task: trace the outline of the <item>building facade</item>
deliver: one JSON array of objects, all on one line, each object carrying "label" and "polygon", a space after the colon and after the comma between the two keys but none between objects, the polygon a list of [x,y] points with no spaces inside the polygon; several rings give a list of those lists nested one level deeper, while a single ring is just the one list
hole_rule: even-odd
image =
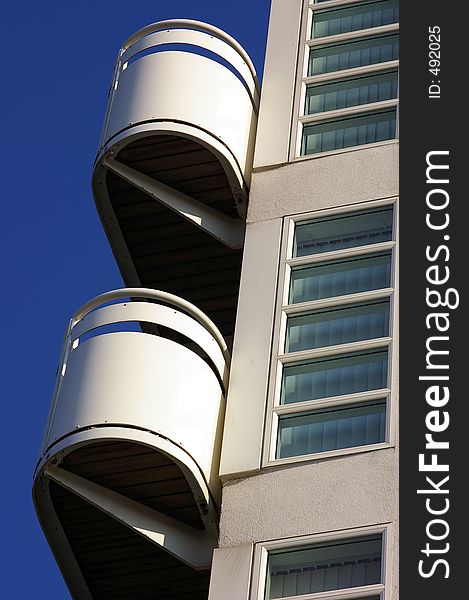
[{"label": "building facade", "polygon": [[[75,313],[67,332],[59,376],[35,478],[34,496],[41,523],[73,597],[250,600],[281,598],[397,600],[398,596],[398,321],[396,296],[398,272],[398,2],[393,0],[272,0],[262,92],[250,59],[236,41],[216,28],[193,21],[168,21],[152,25],[129,38],[119,53],[93,179],[96,205],[128,289],[99,296]],[[185,80],[170,77],[183,69]]]}]

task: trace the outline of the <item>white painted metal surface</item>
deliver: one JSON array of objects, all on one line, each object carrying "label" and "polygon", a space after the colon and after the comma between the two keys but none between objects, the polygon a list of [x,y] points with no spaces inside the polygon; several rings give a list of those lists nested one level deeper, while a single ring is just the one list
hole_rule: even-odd
[{"label": "white painted metal surface", "polygon": [[220,475],[224,478],[233,478],[236,474],[253,472],[260,469],[265,410],[265,400],[267,396],[271,345],[271,336],[275,305],[281,236],[282,219],[248,224],[241,280],[229,391],[221,460]]},{"label": "white painted metal surface", "polygon": [[212,480],[208,483],[194,459],[183,449],[167,439],[157,436],[153,432],[130,428],[124,425],[112,425],[108,426],[79,430],[61,439],[42,455],[35,472],[34,495],[41,521],[48,520],[48,524],[44,528],[48,533],[48,539],[55,540],[51,546],[65,548],[63,539],[57,539],[56,533],[59,521],[49,518],[52,513],[50,503],[49,491],[42,476],[50,465],[61,464],[68,454],[76,449],[99,442],[130,442],[147,447],[169,457],[180,469],[187,481],[197,504],[204,509],[201,515],[205,528],[216,536],[217,531],[218,515],[213,496],[219,498],[218,474],[214,468]]},{"label": "white painted metal surface", "polygon": [[229,162],[237,166],[229,176],[236,176],[240,189],[249,183],[257,121],[259,97],[259,85],[254,68],[247,54],[235,40],[217,28],[197,21],[185,20],[171,20],[152,24],[136,33],[121,47],[116,64],[100,146],[98,161],[106,155],[124,131],[131,136],[135,127],[145,124],[156,134],[159,130],[159,123],[172,123],[176,132],[181,128],[181,135],[185,137],[184,126],[192,127],[195,139],[199,131],[202,143],[210,149],[220,142]]},{"label": "white painted metal surface", "polygon": [[253,544],[250,543],[242,545],[215,549],[213,556],[212,573],[210,583],[209,600],[247,600],[249,592],[251,577],[251,567],[253,559]]},{"label": "white painted metal surface", "polygon": [[244,221],[230,217],[193,198],[166,185],[114,159],[108,155],[103,161],[103,165],[122,178],[175,212],[184,218],[211,235],[229,247],[239,249],[243,247],[245,226]]},{"label": "white painted metal surface", "polygon": [[[91,597],[53,507],[47,481],[52,480],[90,503],[129,528],[195,569],[209,569],[213,549],[216,545],[218,516],[216,502],[219,496],[219,458],[224,415],[225,394],[230,358],[225,341],[216,327],[197,307],[169,293],[140,288],[129,288],[106,293],[92,300],[75,313],[67,330],[56,386],[35,479],[34,496],[39,516],[54,552],[61,557],[60,564],[70,587],[82,598]],[[168,457],[178,466],[188,483],[206,530],[199,531],[91,481],[73,474],[60,466],[70,452],[100,442],[130,442],[148,447]],[[153,332],[143,334],[138,324]]]},{"label": "white painted metal surface", "polygon": [[271,9],[263,81],[262,98],[259,115],[259,125],[254,162],[254,168],[263,168],[288,162],[290,145],[292,116],[298,56],[298,44],[304,3],[297,0],[274,0],[271,5]]},{"label": "white painted metal surface", "polygon": [[[229,357],[226,345],[216,326],[198,309],[187,302],[167,293],[137,288],[116,291],[100,296],[78,311],[72,320],[65,342],[62,363],[59,367],[57,387],[53,400],[42,451],[43,456],[59,440],[79,430],[102,426],[123,425],[154,432],[155,437],[162,436],[183,450],[194,460],[207,482],[213,479],[213,469],[218,466],[219,442],[224,412],[224,384],[228,374]],[[190,342],[185,345],[162,336],[136,331],[126,331],[125,322],[149,323],[155,328],[162,326],[185,336]],[[131,302],[130,298],[145,298],[153,302]],[[118,299],[118,304],[104,305]],[[197,352],[202,352],[206,358],[200,357]]]},{"label": "white painted metal surface", "polygon": [[47,477],[85,500],[109,515],[193,568],[199,570],[203,570],[210,567],[214,547],[216,543],[216,537],[211,533],[196,531],[192,528],[170,517],[75,474],[55,466],[48,466],[44,472]]},{"label": "white painted metal surface", "polygon": [[120,332],[100,335],[87,340],[70,352],[51,423],[48,445],[77,429],[92,427],[111,423],[147,429],[168,438],[186,450],[195,460],[208,479],[210,475],[215,441],[220,413],[223,409],[223,395],[213,370],[195,353],[172,341],[151,335],[133,332]]}]

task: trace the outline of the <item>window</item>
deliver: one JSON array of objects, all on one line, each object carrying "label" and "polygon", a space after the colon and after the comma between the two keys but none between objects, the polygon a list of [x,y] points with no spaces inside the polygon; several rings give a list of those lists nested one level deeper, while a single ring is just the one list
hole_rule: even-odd
[{"label": "window", "polygon": [[387,369],[388,357],[386,349],[370,352],[345,354],[338,357],[333,356],[323,359],[317,359],[304,363],[285,364],[282,371],[281,404],[290,404],[350,394],[354,394],[370,390],[386,388],[387,379]]},{"label": "window", "polygon": [[350,42],[346,42],[316,47],[315,45],[310,49],[308,74],[310,77],[337,71],[343,71],[354,68],[378,64],[398,59],[399,55],[398,35],[379,35],[381,36],[372,37]]},{"label": "window", "polygon": [[307,40],[305,46],[305,57],[301,82],[299,125],[299,133],[295,153],[302,156],[394,139],[397,134],[397,112],[399,41],[398,34],[399,0],[361,0],[357,2],[329,1],[325,4],[320,0],[308,4]]},{"label": "window", "polygon": [[395,205],[379,203],[365,209],[342,212],[334,210],[313,218],[287,219],[286,236],[289,240],[283,284],[273,375],[273,398],[269,429],[271,434],[267,444],[267,464],[282,460],[305,460],[313,455],[358,450],[367,446],[383,445],[389,441],[390,365],[392,342],[394,235]]},{"label": "window", "polygon": [[394,137],[396,122],[396,111],[392,110],[355,116],[344,119],[338,119],[305,126],[303,131],[302,150],[303,155],[327,151],[388,140]]},{"label": "window", "polygon": [[355,404],[348,406],[324,409],[298,416],[285,415],[279,419],[277,452],[277,458],[286,458],[300,454],[310,454],[383,442],[385,438],[386,400],[382,399],[373,403]]},{"label": "window", "polygon": [[337,250],[392,240],[393,212],[392,206],[385,206],[369,210],[328,216],[297,224],[295,228],[293,255],[295,257],[312,255]]},{"label": "window", "polygon": [[399,18],[399,4],[398,0],[382,0],[362,1],[353,4],[335,8],[331,10],[325,10],[319,11],[313,16],[311,38],[324,37],[357,31],[359,30],[387,25],[398,22]]},{"label": "window", "polygon": [[285,352],[293,352],[330,346],[381,337],[389,337],[389,300],[345,306],[337,308],[333,307],[315,311],[309,313],[287,317],[287,326]]},{"label": "window", "polygon": [[355,257],[347,259],[332,261],[310,266],[293,267],[291,271],[290,282],[289,303],[292,304],[375,290],[381,288],[389,288],[391,281],[391,252],[385,252],[378,254],[371,254],[364,257]]},{"label": "window", "polygon": [[397,96],[397,69],[383,74],[341,79],[331,83],[326,83],[307,86],[306,93],[306,103],[305,114],[312,114],[357,106],[374,102],[389,100]]},{"label": "window", "polygon": [[386,549],[388,545],[389,526],[374,526],[341,532],[337,532],[263,543],[257,546],[255,556],[255,571],[258,581],[254,581],[254,591],[253,598],[257,600],[271,600],[285,598],[303,600],[313,599],[321,600],[332,597],[336,600],[378,600],[384,597],[386,574]]}]

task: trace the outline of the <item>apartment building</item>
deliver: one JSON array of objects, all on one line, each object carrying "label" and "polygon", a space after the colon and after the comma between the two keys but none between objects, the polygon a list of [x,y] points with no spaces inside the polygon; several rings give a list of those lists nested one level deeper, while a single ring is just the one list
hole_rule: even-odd
[{"label": "apartment building", "polygon": [[34,497],[40,522],[73,598],[247,600],[283,598],[309,600],[398,600],[397,276],[398,154],[397,129],[398,57],[398,2],[393,0],[272,0],[262,91],[248,54],[232,37],[212,26],[195,21],[175,20],[151,24],[127,40],[119,51],[93,177],[93,191],[98,211],[127,288],[101,295],[77,311],[70,321],[34,483]]}]

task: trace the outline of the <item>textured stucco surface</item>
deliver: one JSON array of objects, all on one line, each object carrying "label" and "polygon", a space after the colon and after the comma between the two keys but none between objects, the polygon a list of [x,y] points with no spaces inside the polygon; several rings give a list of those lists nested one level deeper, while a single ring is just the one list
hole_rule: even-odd
[{"label": "textured stucco surface", "polygon": [[329,156],[320,156],[274,168],[255,172],[252,179],[248,216],[248,222],[271,219],[304,212],[397,196],[399,191],[398,170],[398,144],[393,142],[388,144],[334,154]]},{"label": "textured stucco surface", "polygon": [[220,530],[220,546],[226,546],[361,526],[369,524],[393,521],[397,518],[398,499],[397,452],[394,448],[375,451],[310,462],[263,472],[248,478],[229,482],[224,486]]},{"label": "textured stucco surface", "polygon": [[224,485],[219,544],[222,548],[251,543],[339,530],[376,524],[392,523],[392,538],[390,542],[391,563],[387,588],[392,590],[391,599],[398,599],[398,474],[397,449],[390,448],[381,450],[361,453],[270,470],[248,478],[231,481]]},{"label": "textured stucco surface", "polygon": [[[219,545],[221,555],[233,548],[260,542],[341,530],[378,524],[391,524],[391,533],[388,546],[390,560],[386,590],[386,600],[398,600],[398,446],[266,469],[256,474],[226,482],[223,487]],[[339,207],[393,197],[399,194],[398,167],[398,143],[391,143],[313,158],[255,172],[253,176],[248,217],[250,223],[318,210]],[[390,439],[397,443],[398,370],[397,333],[398,321],[395,313],[393,335],[392,403]],[[259,395],[259,402],[265,402],[265,394]],[[242,439],[240,439],[238,452],[242,453]]]}]

